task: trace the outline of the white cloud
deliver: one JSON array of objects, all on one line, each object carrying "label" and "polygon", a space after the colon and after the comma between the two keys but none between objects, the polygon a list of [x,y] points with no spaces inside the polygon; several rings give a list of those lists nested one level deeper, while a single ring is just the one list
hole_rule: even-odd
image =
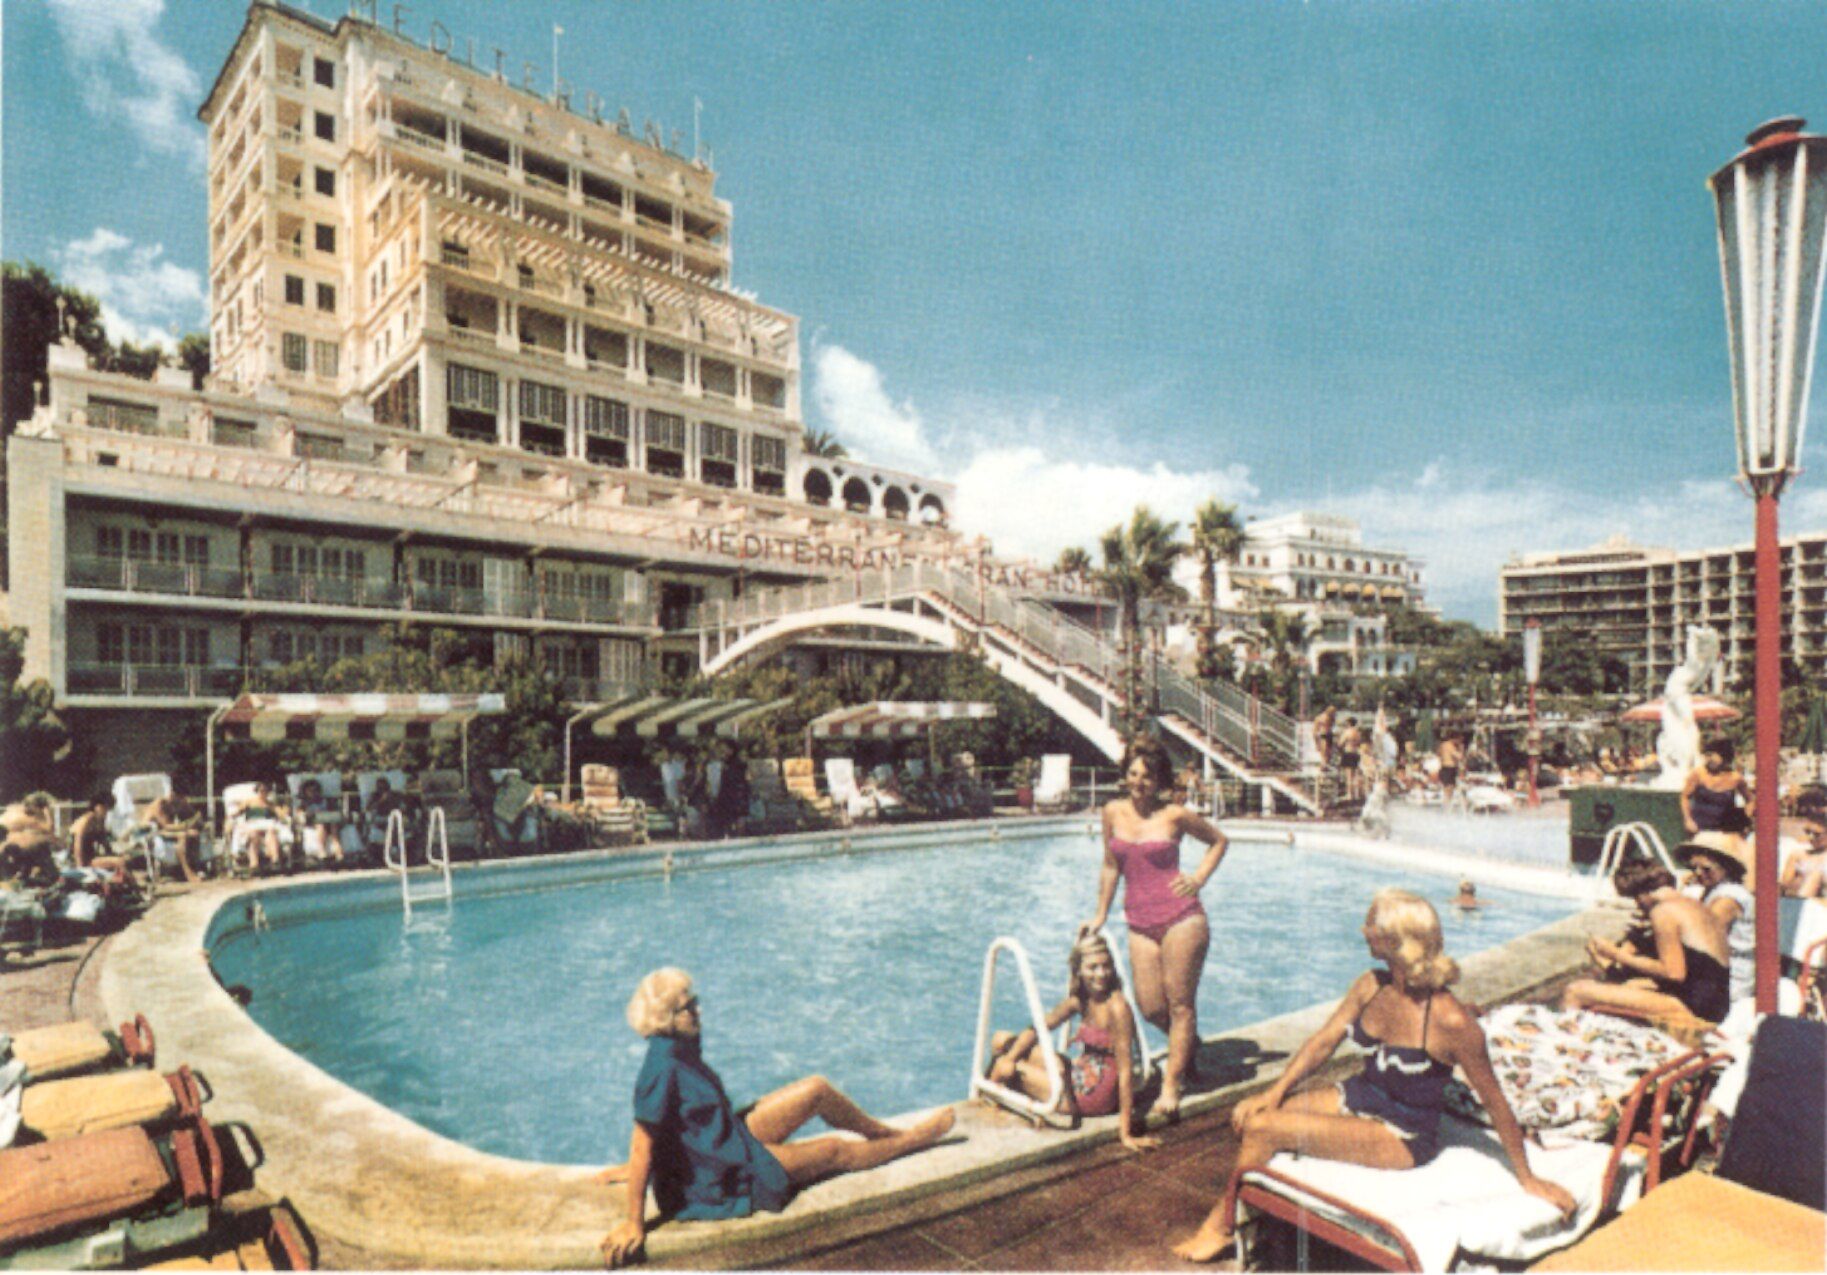
[{"label": "white cloud", "polygon": [[1245,466],[1203,471],[1176,471],[1159,462],[1147,467],[1068,459],[1025,445],[980,447],[953,478],[958,488],[959,524],[963,530],[988,534],[998,551],[1050,560],[1064,547],[1076,545],[1095,553],[1096,539],[1106,529],[1126,520],[1137,505],[1145,504],[1162,516],[1187,524],[1196,505],[1211,497],[1235,503],[1257,495]]},{"label": "white cloud", "polygon": [[159,155],[174,155],[201,169],[205,154],[204,133],[193,117],[204,90],[200,77],[155,31],[164,10],[164,0],[47,0],[89,112],[105,120],[122,120],[147,152]]},{"label": "white cloud", "polygon": [[933,474],[939,460],[928,438],[920,414],[911,402],[893,403],[886,391],[878,368],[838,345],[824,345],[815,352],[813,364],[815,402],[836,436],[856,457],[881,465]]},{"label": "white cloud", "polygon": [[99,226],[90,236],[53,249],[51,254],[64,283],[97,297],[110,339],[174,346],[182,332],[200,327],[206,319],[204,286],[198,273],[165,259],[163,244],[141,245],[111,229]]}]

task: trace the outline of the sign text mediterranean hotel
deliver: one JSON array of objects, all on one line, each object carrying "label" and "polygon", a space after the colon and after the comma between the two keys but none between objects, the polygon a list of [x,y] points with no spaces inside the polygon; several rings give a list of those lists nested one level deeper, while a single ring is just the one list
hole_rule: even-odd
[{"label": "sign text mediterranean hotel", "polygon": [[[935,562],[948,560],[940,555],[916,555],[899,548],[867,548],[812,540],[808,537],[771,535],[753,531],[689,528],[686,534],[690,551],[711,553],[746,561],[788,561],[797,565],[872,570],[894,570],[918,557]],[[1020,589],[1041,589],[1054,593],[1097,593],[1082,577],[1017,564],[997,563],[988,560],[951,558],[953,565],[982,577],[988,583]]]}]

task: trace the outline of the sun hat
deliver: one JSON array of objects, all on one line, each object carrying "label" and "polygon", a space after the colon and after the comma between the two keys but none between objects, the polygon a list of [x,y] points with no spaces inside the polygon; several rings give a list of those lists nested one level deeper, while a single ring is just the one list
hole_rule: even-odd
[{"label": "sun hat", "polygon": [[1708,830],[1695,834],[1687,841],[1677,846],[1674,853],[1677,859],[1685,863],[1697,854],[1705,854],[1721,865],[1734,880],[1742,881],[1750,870],[1749,858],[1741,838],[1721,832]]}]

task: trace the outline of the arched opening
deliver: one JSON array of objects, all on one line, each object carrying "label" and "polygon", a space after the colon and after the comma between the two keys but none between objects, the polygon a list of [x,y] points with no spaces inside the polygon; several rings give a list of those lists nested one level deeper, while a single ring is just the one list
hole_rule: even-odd
[{"label": "arched opening", "polygon": [[829,505],[833,492],[832,480],[823,470],[811,469],[806,472],[803,481],[803,489],[806,500],[819,505]]},{"label": "arched opening", "polygon": [[883,497],[883,512],[887,518],[904,521],[908,518],[910,507],[909,498],[901,488],[891,485],[885,491]]},{"label": "arched opening", "polygon": [[861,477],[852,477],[845,482],[842,491],[842,497],[846,510],[855,513],[867,513],[871,510],[872,500],[868,484]]},{"label": "arched opening", "polygon": [[947,520],[945,507],[939,497],[929,493],[921,499],[919,506],[921,524],[927,526],[944,526]]}]

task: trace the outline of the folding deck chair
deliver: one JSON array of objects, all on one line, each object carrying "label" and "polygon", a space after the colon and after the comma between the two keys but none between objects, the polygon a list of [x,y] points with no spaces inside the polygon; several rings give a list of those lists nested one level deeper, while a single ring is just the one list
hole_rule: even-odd
[{"label": "folding deck chair", "polygon": [[1571,1243],[1656,1184],[1668,1158],[1689,1164],[1697,1150],[1693,1117],[1718,1074],[1724,1056],[1687,1051],[1654,1068],[1638,1081],[1621,1107],[1616,1133],[1607,1141],[1580,1141],[1528,1151],[1536,1174],[1569,1190],[1578,1204],[1573,1218],[1564,1221],[1549,1204],[1521,1191],[1493,1130],[1451,1113],[1441,1118],[1441,1153],[1426,1166],[1407,1170],[1384,1170],[1282,1153],[1263,1168],[1233,1174],[1226,1192],[1244,1266],[1262,1255],[1270,1231],[1289,1226],[1383,1270],[1443,1272],[1462,1264],[1527,1263]]},{"label": "folding deck chair", "polygon": [[1033,790],[1033,807],[1037,813],[1052,813],[1066,810],[1072,802],[1070,778],[1070,756],[1066,754],[1048,754],[1043,756],[1039,776]]},{"label": "folding deck chair", "polygon": [[646,807],[640,800],[623,795],[618,771],[613,767],[600,764],[586,764],[582,769],[581,810],[605,844],[639,844],[647,839]]},{"label": "folding deck chair", "polygon": [[817,789],[815,763],[812,757],[786,758],[781,764],[781,775],[787,794],[810,809],[819,820],[830,820],[835,808],[831,798],[820,793]]}]

